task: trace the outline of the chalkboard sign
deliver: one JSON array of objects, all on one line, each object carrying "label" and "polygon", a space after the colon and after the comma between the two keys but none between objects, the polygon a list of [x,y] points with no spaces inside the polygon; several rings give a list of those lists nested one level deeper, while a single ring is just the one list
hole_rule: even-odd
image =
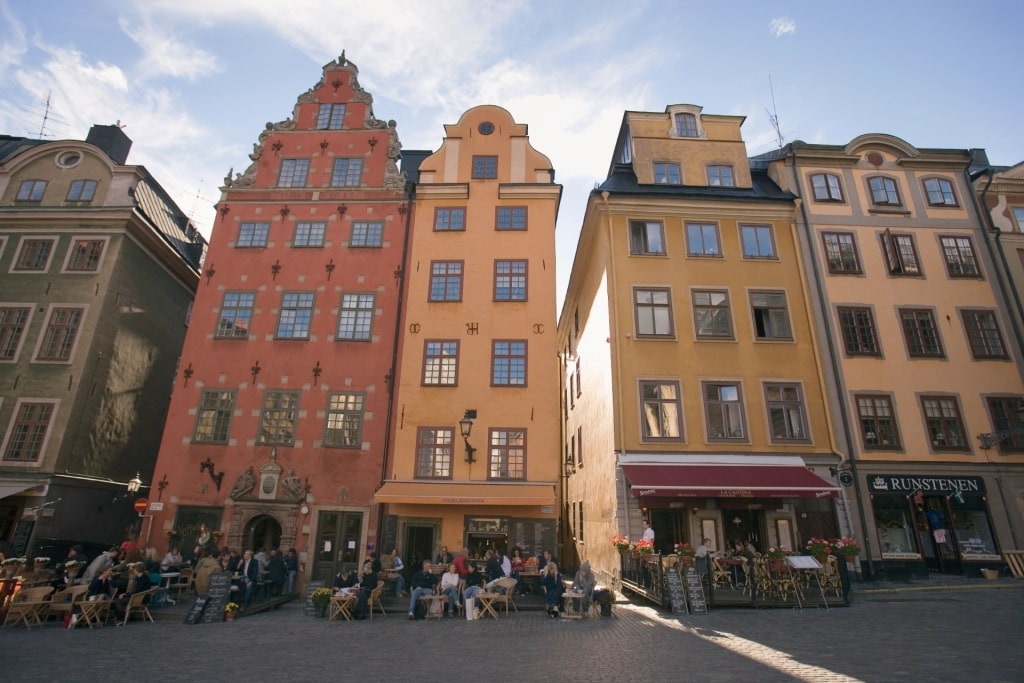
[{"label": "chalkboard sign", "polygon": [[324,581],[310,581],[307,586],[306,590],[304,608],[304,616],[315,616],[317,610],[312,601],[312,593],[318,589],[324,587],[325,583]]},{"label": "chalkboard sign", "polygon": [[702,585],[701,576],[693,566],[686,569],[685,580],[690,613],[695,614],[707,614],[708,611]]},{"label": "chalkboard sign", "polygon": [[536,557],[542,556],[544,550],[549,550],[555,554],[555,520],[543,519],[518,519],[512,521],[511,527],[512,535],[510,542],[511,547],[518,547],[529,555]]},{"label": "chalkboard sign", "polygon": [[189,625],[193,625],[201,622],[201,617],[208,600],[206,597],[198,597],[190,609],[185,618],[184,623]]},{"label": "chalkboard sign", "polygon": [[208,602],[202,616],[203,623],[218,623],[224,621],[224,608],[229,600],[231,593],[231,572],[218,572],[210,575],[209,586],[207,596]]},{"label": "chalkboard sign", "polygon": [[677,569],[673,567],[666,570],[665,576],[667,580],[671,603],[671,609],[674,614],[683,614],[688,613],[682,580]]},{"label": "chalkboard sign", "polygon": [[14,531],[10,544],[10,551],[9,556],[14,557],[24,556],[28,549],[28,544],[35,524],[35,520],[19,520],[16,525]]}]

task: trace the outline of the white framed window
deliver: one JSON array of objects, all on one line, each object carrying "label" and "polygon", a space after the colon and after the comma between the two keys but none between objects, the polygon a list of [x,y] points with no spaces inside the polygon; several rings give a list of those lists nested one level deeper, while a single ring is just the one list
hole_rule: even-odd
[{"label": "white framed window", "polygon": [[25,332],[28,328],[33,314],[34,306],[30,304],[18,303],[0,303],[0,363],[9,362],[15,362],[20,354],[21,349],[25,339]]},{"label": "white framed window", "polygon": [[338,130],[343,128],[346,104],[320,104],[317,120],[316,129],[325,129]]},{"label": "white framed window", "polygon": [[315,222],[301,221],[296,223],[292,246],[300,248],[309,247],[324,247],[326,227],[326,222]]},{"label": "white framed window", "polygon": [[732,165],[714,164],[707,166],[707,171],[708,183],[710,186],[735,187],[735,182]]},{"label": "white framed window", "polygon": [[25,464],[30,465],[36,464],[41,458],[45,450],[59,404],[57,400],[19,398],[16,402],[6,434],[3,446],[3,463],[11,465]]},{"label": "white framed window", "polygon": [[52,305],[47,313],[47,318],[35,352],[34,360],[38,362],[56,362],[63,363],[70,362],[74,352],[85,317],[86,307],[77,306]]},{"label": "white framed window", "polygon": [[268,243],[270,224],[266,222],[244,222],[240,225],[238,237],[236,241],[235,246],[239,248],[257,248],[266,247]]},{"label": "white framed window", "polygon": [[375,310],[375,293],[344,293],[341,299],[336,339],[348,341],[370,341],[372,337],[372,326]]},{"label": "white framed window", "polygon": [[44,273],[48,271],[56,248],[57,238],[50,236],[35,236],[33,237],[22,237],[10,269],[11,273],[27,273],[31,272]]},{"label": "white framed window", "polygon": [[74,273],[96,272],[100,270],[109,237],[77,237],[72,239],[63,268],[63,272]]},{"label": "white framed window", "polygon": [[70,185],[66,201],[87,202],[92,201],[98,184],[96,180],[74,180]]}]

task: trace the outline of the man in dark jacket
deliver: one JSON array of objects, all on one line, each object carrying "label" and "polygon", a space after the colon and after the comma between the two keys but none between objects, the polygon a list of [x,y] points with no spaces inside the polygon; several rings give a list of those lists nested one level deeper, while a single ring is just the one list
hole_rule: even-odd
[{"label": "man in dark jacket", "polygon": [[128,587],[125,592],[121,594],[112,602],[112,606],[118,618],[118,625],[123,626],[125,622],[126,611],[128,603],[133,595],[149,590],[152,586],[149,576],[144,563],[139,562],[131,564],[128,568],[131,579]]},{"label": "man in dark jacket", "polygon": [[411,593],[409,607],[409,618],[414,619],[414,613],[415,607],[421,596],[432,594],[438,581],[437,577],[432,572],[432,566],[431,561],[427,560],[423,562],[422,569],[414,574],[411,580],[410,585]]},{"label": "man in dark jacket", "polygon": [[378,582],[378,574],[373,568],[373,562],[368,559],[363,564],[360,577],[359,584],[360,589],[355,617],[356,619],[361,620],[366,618],[368,611],[368,604],[372,591],[376,589]]}]

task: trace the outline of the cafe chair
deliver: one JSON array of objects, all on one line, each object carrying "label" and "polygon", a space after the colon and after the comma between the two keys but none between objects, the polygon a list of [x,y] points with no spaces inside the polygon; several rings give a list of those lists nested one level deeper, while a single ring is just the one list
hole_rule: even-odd
[{"label": "cafe chair", "polygon": [[[518,608],[514,600],[515,589],[518,582],[516,579],[508,578],[503,578],[496,580],[491,589],[491,592],[498,595],[491,601],[495,604],[504,604],[506,617],[508,614],[510,604],[518,614]],[[498,589],[505,589],[503,591]]]},{"label": "cafe chair", "polygon": [[385,581],[378,581],[377,587],[373,589],[368,600],[368,610],[371,621],[372,619],[375,606],[383,616],[386,613],[382,603],[382,596],[385,584]]},{"label": "cafe chair", "polygon": [[731,572],[722,564],[719,558],[712,558],[713,579],[715,588],[733,588],[733,580]]},{"label": "cafe chair", "polygon": [[75,610],[79,605],[80,601],[84,599],[88,591],[88,585],[76,585],[63,590],[54,592],[50,598],[50,603],[47,617],[60,615],[62,617],[66,614],[74,614]]},{"label": "cafe chair", "polygon": [[23,589],[15,595],[9,606],[3,625],[5,627],[10,623],[14,624],[23,623],[28,630],[33,626],[42,626],[46,615],[46,611],[50,605],[48,598],[53,590],[49,585],[31,588]]},{"label": "cafe chair", "polygon": [[125,609],[125,615],[122,624],[125,626],[134,614],[141,615],[144,621],[155,622],[148,608],[148,602],[158,589],[154,587],[138,593],[132,594]]},{"label": "cafe chair", "polygon": [[194,587],[194,580],[193,569],[189,567],[181,569],[176,583],[170,585],[170,589],[176,593],[179,598],[183,593],[188,591]]},{"label": "cafe chair", "polygon": [[95,627],[100,628],[109,620],[111,613],[111,597],[105,594],[100,594],[93,600],[84,599],[79,603],[79,607],[81,615],[81,620],[91,629]]}]

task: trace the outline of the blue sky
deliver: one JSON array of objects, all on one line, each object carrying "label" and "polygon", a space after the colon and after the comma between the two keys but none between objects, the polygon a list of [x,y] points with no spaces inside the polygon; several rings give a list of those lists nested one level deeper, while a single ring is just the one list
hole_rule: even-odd
[{"label": "blue sky", "polygon": [[[373,94],[375,116],[395,120],[404,149],[437,149],[446,123],[454,123],[466,109],[481,104],[499,104],[528,126],[533,145],[551,158],[564,191],[557,229],[559,289],[566,285],[587,194],[605,175],[624,110],[662,111],[670,103],[697,103],[708,113],[745,115],[743,133],[751,156],[777,146],[766,109],[771,108],[770,76],[783,138],[840,145],[863,133],[892,133],[919,147],[986,148],[993,163],[1009,165],[1024,161],[1021,76],[1024,3],[1014,0],[945,1],[780,2],[741,0],[730,2],[537,2],[530,0],[376,0],[367,3],[344,0],[35,0],[0,0],[0,133],[33,137],[83,138],[91,124],[121,122],[135,143],[128,162],[145,165],[208,236],[220,185],[229,168],[242,169],[264,123],[289,117],[297,96],[318,81],[321,66],[342,52],[359,67],[361,85]],[[50,116],[43,127],[44,102],[50,94]]]}]

